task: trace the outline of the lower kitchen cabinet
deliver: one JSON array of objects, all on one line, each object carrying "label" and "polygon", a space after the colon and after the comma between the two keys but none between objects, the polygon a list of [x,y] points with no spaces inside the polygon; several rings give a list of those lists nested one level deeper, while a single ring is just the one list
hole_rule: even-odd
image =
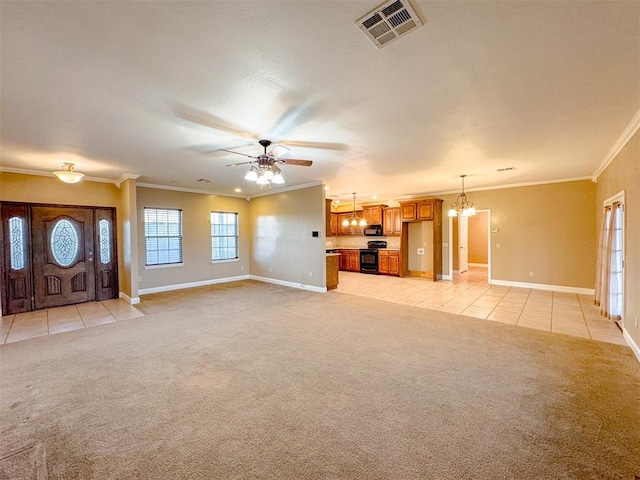
[{"label": "lower kitchen cabinet", "polygon": [[400,252],[396,250],[378,250],[379,258],[379,265],[378,272],[381,274],[396,276],[400,276]]},{"label": "lower kitchen cabinet", "polygon": [[336,251],[340,254],[339,269],[345,271],[360,272],[360,251],[357,249],[341,249]]}]

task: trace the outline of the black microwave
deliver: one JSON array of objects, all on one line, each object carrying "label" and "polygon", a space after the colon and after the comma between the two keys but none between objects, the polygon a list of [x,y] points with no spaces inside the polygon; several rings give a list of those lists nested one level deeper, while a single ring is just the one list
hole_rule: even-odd
[{"label": "black microwave", "polygon": [[367,225],[364,229],[364,235],[367,236],[383,236],[383,230],[382,225],[377,225],[373,224],[375,225]]}]

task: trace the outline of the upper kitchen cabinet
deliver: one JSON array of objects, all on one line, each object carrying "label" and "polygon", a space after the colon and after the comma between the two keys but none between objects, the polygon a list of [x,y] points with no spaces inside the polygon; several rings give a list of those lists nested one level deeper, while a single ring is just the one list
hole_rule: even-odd
[{"label": "upper kitchen cabinet", "polygon": [[442,201],[438,199],[421,199],[404,202],[400,202],[401,208],[402,221],[423,221],[434,220],[434,214],[436,206],[439,204],[441,205]]},{"label": "upper kitchen cabinet", "polygon": [[383,234],[387,236],[397,236],[401,235],[402,231],[402,215],[400,207],[393,207],[384,209]]},{"label": "upper kitchen cabinet", "polygon": [[363,217],[366,221],[368,225],[379,225],[383,224],[384,220],[384,210],[386,207],[386,205],[367,205],[363,207]]}]

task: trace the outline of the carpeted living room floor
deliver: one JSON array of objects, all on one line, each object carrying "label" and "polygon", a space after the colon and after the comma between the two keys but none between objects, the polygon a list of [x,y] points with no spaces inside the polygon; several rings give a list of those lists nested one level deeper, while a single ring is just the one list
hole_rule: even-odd
[{"label": "carpeted living room floor", "polygon": [[319,294],[251,281],[226,284],[145,296],[139,307],[145,317],[0,346],[0,478],[69,479],[505,479],[632,479],[640,477],[640,364],[627,347],[476,319],[334,292]]}]

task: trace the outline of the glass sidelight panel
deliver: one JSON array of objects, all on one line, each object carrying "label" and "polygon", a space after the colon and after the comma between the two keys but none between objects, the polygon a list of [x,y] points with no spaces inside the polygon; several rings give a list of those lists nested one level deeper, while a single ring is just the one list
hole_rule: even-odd
[{"label": "glass sidelight panel", "polygon": [[25,267],[25,236],[24,219],[20,217],[11,217],[9,221],[10,261],[10,266],[12,270],[19,271]]},{"label": "glass sidelight panel", "polygon": [[100,260],[102,264],[106,264],[110,263],[111,259],[111,238],[110,225],[108,220],[103,219],[99,221],[99,238],[100,256]]}]

